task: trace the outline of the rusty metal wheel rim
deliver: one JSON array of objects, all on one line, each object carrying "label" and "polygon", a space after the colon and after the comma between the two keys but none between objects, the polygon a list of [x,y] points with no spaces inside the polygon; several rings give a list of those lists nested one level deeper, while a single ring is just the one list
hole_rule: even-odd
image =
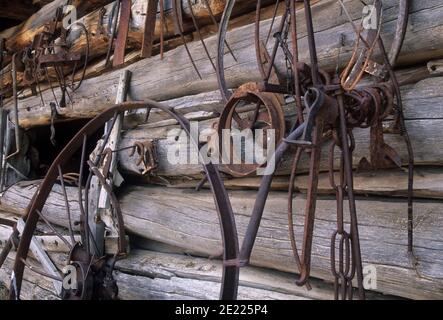
[{"label": "rusty metal wheel rim", "polygon": [[[17,251],[16,258],[13,269],[14,275],[11,284],[10,298],[15,299],[19,298],[25,265],[22,260],[27,258],[32,236],[40,216],[37,212],[41,211],[48,196],[57,178],[58,167],[63,165],[69,160],[76,150],[82,147],[84,137],[92,135],[108,121],[120,113],[127,111],[144,108],[159,109],[167,113],[178,122],[181,127],[189,136],[190,132],[190,125],[188,120],[182,116],[176,113],[173,109],[151,100],[131,102],[119,104],[111,107],[98,115],[82,128],[66,146],[54,161],[28,207],[24,218],[26,222]],[[219,218],[221,228],[222,240],[224,251],[223,257],[224,261],[237,259],[239,250],[234,216],[228,196],[217,168],[211,163],[203,165],[210,184]],[[220,299],[236,299],[238,283],[239,268],[235,266],[229,266],[224,263],[220,294]]]}]

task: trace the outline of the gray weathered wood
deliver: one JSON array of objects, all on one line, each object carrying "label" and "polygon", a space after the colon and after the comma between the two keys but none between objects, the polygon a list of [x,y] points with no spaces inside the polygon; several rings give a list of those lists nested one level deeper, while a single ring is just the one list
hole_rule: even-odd
[{"label": "gray weathered wood", "polygon": [[[375,170],[377,171],[358,172],[354,172],[354,193],[360,195],[371,195],[401,197],[407,197],[407,183],[408,175],[406,171],[400,170]],[[443,199],[443,172],[441,168],[423,167],[417,167],[414,172],[414,198],[437,199]],[[224,183],[227,188],[235,190],[242,190],[249,189],[256,190],[259,188],[261,177],[248,177],[242,178],[225,179]],[[198,184],[200,180],[191,180],[183,178],[169,179],[170,184],[167,187],[184,188],[195,188]],[[318,192],[322,194],[330,194],[335,195],[335,191],[330,185],[328,173],[321,173],[319,179]],[[289,176],[278,176],[273,179],[271,190],[287,191],[289,186]],[[303,192],[306,191],[309,179],[307,174],[301,174],[296,177],[294,185],[296,190]],[[338,181],[338,173],[336,172],[336,181]],[[206,184],[204,188],[210,188]]]},{"label": "gray weathered wood", "polygon": [[[30,250],[33,254],[38,260],[41,264],[46,272],[50,275],[61,279],[61,275],[57,268],[49,257],[47,253],[41,243],[35,236],[32,236],[30,246]],[[61,294],[62,286],[62,282],[54,279],[51,279],[54,287],[57,294]],[[20,234],[23,232],[25,226],[25,222],[20,218],[17,222],[17,228]]]},{"label": "gray weathered wood", "polygon": [[[441,165],[443,161],[443,155],[440,150],[441,140],[440,129],[443,124],[443,98],[441,90],[443,83],[443,77],[435,77],[422,80],[412,85],[404,86],[402,91],[406,123],[412,142],[416,164],[421,165]],[[172,164],[168,159],[168,151],[176,145],[174,130],[180,129],[164,119],[171,119],[162,112],[154,112],[151,119],[154,123],[147,125],[141,125],[125,132],[122,138],[120,147],[127,147],[133,144],[135,140],[158,139],[158,148],[159,166],[157,170],[158,175],[170,177],[176,176],[201,177],[202,166],[198,164]],[[196,110],[212,112],[221,112],[223,106],[219,93],[215,91],[191,97],[185,97],[171,101],[170,105],[175,106],[176,110],[183,114],[189,114]],[[354,153],[354,164],[357,165],[361,158],[369,156],[369,129],[354,129],[356,144],[356,149]],[[407,150],[403,138],[398,135],[386,135],[385,139],[400,155],[404,164],[407,164]],[[128,174],[138,175],[140,171],[133,158],[129,157],[129,151],[119,152],[121,169]],[[289,152],[277,172],[284,175],[288,174],[292,161],[293,153]],[[200,132],[211,127],[218,119],[199,120]],[[324,147],[322,168],[327,169],[327,147]],[[307,159],[304,157],[300,165],[300,170],[305,171],[308,167]],[[292,113],[287,113],[288,119],[294,117],[293,107],[287,106]],[[128,122],[137,122],[133,119],[128,119]],[[336,153],[336,160],[340,159]]]},{"label": "gray weathered wood", "polygon": [[[88,44],[84,30],[77,24],[82,24],[87,28],[89,37],[89,61],[105,56],[108,50],[111,38],[108,33],[110,16],[115,1],[105,0],[109,4],[86,15],[77,20],[68,36],[67,40],[71,52],[85,56]],[[132,0],[131,9],[130,29],[128,35],[128,40],[126,45],[128,49],[140,48],[141,46],[146,16],[146,0]],[[207,8],[200,2],[191,3],[198,24],[204,36],[215,33]],[[166,7],[164,26],[165,49],[168,50],[182,44],[182,40],[175,35],[173,24],[173,14],[170,7]],[[35,34],[41,31],[41,26],[35,30],[33,29],[26,31],[19,36],[12,36],[8,32],[0,32],[0,38],[6,38],[8,41],[8,47],[15,51],[29,44]],[[187,40],[193,39],[192,31],[195,31],[190,12],[189,4],[187,0],[182,0],[183,16],[183,27]],[[255,0],[237,0],[233,16],[246,12],[254,11],[255,7]],[[217,19],[221,17],[226,1],[224,0],[209,0],[208,3]],[[10,87],[12,80],[8,74],[11,66],[7,65],[1,72],[4,76],[0,78],[0,83],[4,87]],[[160,37],[160,18],[153,22],[156,24],[154,37],[158,41]],[[39,82],[44,84],[40,87],[44,89],[50,88],[45,77],[41,77]],[[18,86],[21,87],[22,73],[18,73]],[[56,75],[50,68],[49,75],[56,81]],[[70,75],[72,70],[66,68],[65,75]],[[273,0],[264,0],[263,4],[273,3]],[[42,11],[48,16],[48,11],[45,7]],[[125,62],[129,62],[131,58],[129,55]],[[165,2],[166,6],[170,6],[170,2]],[[160,50],[156,49],[156,53]]]},{"label": "gray weathered wood", "polygon": [[[162,298],[218,299],[221,274],[221,265],[220,261],[175,254],[168,254],[142,250],[135,250],[128,259],[117,262],[116,269],[120,271],[115,277],[119,280],[120,292],[125,295],[131,296],[137,299]],[[293,275],[263,268],[247,267],[242,270],[239,289],[239,299],[286,299],[290,300],[309,299],[332,299],[332,286],[316,279],[312,279],[311,283],[313,288],[311,291],[298,287],[293,284],[294,279]],[[367,299],[384,299],[384,297],[370,292]],[[132,285],[134,282],[140,285]],[[393,297],[385,297],[388,299]]]},{"label": "gray weathered wood", "polygon": [[[420,262],[416,271],[411,266],[407,255],[406,212],[406,204],[402,202],[382,200],[375,201],[359,199],[357,203],[360,226],[360,234],[364,265],[376,265],[378,278],[378,291],[413,298],[442,298],[443,284],[442,236],[438,226],[443,222],[439,214],[442,203],[415,203],[415,252]],[[170,191],[163,188],[132,187],[120,197],[125,217],[125,222],[129,229],[142,236],[199,252],[203,254],[216,255],[219,247],[220,236],[212,198],[208,193],[178,190]],[[295,271],[295,266],[290,250],[285,216],[286,208],[286,193],[271,193],[259,232],[252,258],[252,264],[288,271]],[[329,251],[330,235],[334,228],[334,213],[335,201],[323,199],[317,203],[317,215],[313,253],[313,275],[325,279],[330,279],[329,270]],[[252,208],[255,193],[238,191],[230,194],[240,235],[244,234],[246,224]],[[298,211],[296,217],[296,237],[300,242],[302,217]],[[296,208],[301,208],[304,201],[300,198],[295,200]]]},{"label": "gray weathered wood", "polygon": [[[190,63],[182,46],[166,53],[163,61],[157,56],[137,62],[128,67],[133,73],[133,81],[130,91],[133,100],[142,100],[148,98],[158,100],[163,100],[215,90],[217,86],[216,76],[198,41],[189,44],[189,48],[204,79],[200,81]],[[403,51],[400,57],[400,63],[407,64],[425,62],[443,55],[443,6],[439,0],[430,0],[426,1],[413,1],[410,14],[410,24]],[[340,14],[340,7],[336,0],[327,0],[313,7],[320,65],[328,69],[334,69],[337,59],[339,34],[345,34],[346,44],[342,51],[342,63],[346,62],[351,53],[355,36],[345,16]],[[230,87],[235,87],[249,81],[257,80],[259,76],[255,60],[253,41],[253,25],[248,25],[234,30],[228,34],[229,42],[239,60],[236,64],[230,56],[226,54],[226,75]],[[85,81],[83,85],[73,96],[73,105],[63,111],[59,110],[62,117],[69,109],[86,110],[95,110],[112,105],[117,87],[119,72],[115,71]],[[20,101],[20,125],[27,127],[50,123],[50,109],[41,105],[40,97],[36,96]],[[385,11],[382,36],[387,40],[387,47],[394,36],[396,9]],[[303,11],[300,9],[300,60],[308,61],[306,34],[302,22]],[[361,17],[361,2],[354,0],[349,3],[352,16]],[[206,39],[210,52],[215,56],[216,48],[216,36]],[[48,105],[54,99],[50,90],[45,90],[42,96]],[[280,55],[277,60],[277,68],[282,73],[285,63]],[[397,1],[389,0],[385,8],[396,8]],[[263,21],[263,30],[271,22]],[[12,104],[8,101],[5,106],[10,109]],[[60,97],[60,91],[56,89],[56,95]]]},{"label": "gray weathered wood", "polygon": [[[15,52],[20,50],[31,44],[35,36],[36,35],[44,30],[45,24],[51,22],[54,17],[57,8],[66,5],[66,0],[54,0],[43,7],[21,24],[3,31],[0,33],[0,37],[6,39],[6,47],[9,52]],[[77,9],[77,17],[80,18],[89,12],[109,3],[113,0],[75,0],[71,2]]]},{"label": "gray weathered wood", "polygon": [[[415,270],[411,265],[407,253],[406,211],[407,207],[405,202],[391,199],[374,199],[358,198],[357,203],[363,259],[364,265],[375,265],[377,272],[377,291],[404,297],[418,299],[432,298],[438,299],[443,297],[443,236],[440,231],[443,224],[441,209],[441,202],[420,201],[415,203],[415,252],[420,263]],[[220,229],[211,194],[206,191],[197,192],[189,190],[172,189],[157,187],[129,186],[118,193],[127,230],[140,236],[173,245],[204,256],[216,256],[220,254]],[[266,207],[251,261],[255,265],[294,273],[295,268],[287,232],[286,210],[287,193],[271,192]],[[335,226],[335,201],[328,198],[321,198],[317,204],[317,215],[313,248],[313,276],[322,279],[331,280],[329,268],[329,254],[330,236]],[[255,197],[255,191],[236,191],[230,193],[241,239],[250,215]],[[26,200],[31,198],[35,188],[27,188],[11,187],[2,199],[1,208],[23,212]],[[64,214],[57,204],[63,203],[62,195],[56,190],[49,198],[43,212],[52,222],[67,226]],[[297,210],[295,220],[296,240],[301,241],[302,214]],[[71,212],[74,220],[78,219],[79,211],[73,200]],[[295,202],[297,208],[301,208],[304,202],[303,196],[297,195]],[[75,190],[68,190],[70,197],[76,198]]]},{"label": "gray weathered wood", "polygon": [[[124,300],[192,299],[218,299],[221,273],[221,261],[194,257],[178,254],[170,254],[141,250],[134,250],[127,259],[121,260],[116,264],[114,276],[119,287],[119,298]],[[242,300],[259,299],[274,299],[295,300],[318,299],[324,300],[332,298],[332,285],[317,279],[311,279],[313,289],[310,291],[293,285],[294,275],[269,269],[253,267],[246,267],[241,274],[238,299]],[[25,273],[24,292],[25,299],[42,299],[55,298],[51,290],[49,281],[43,278],[38,279],[31,273]],[[0,281],[8,285],[7,277],[10,273],[14,254],[11,254],[7,260],[5,268],[0,269]],[[394,299],[395,297],[369,292],[367,298],[371,300],[388,299]],[[61,256],[52,254],[53,259],[58,262]],[[33,290],[29,290],[30,283],[35,286]]]},{"label": "gray weathered wood", "polygon": [[[24,281],[22,282],[21,299],[24,300],[57,300],[59,299],[57,295],[54,291],[51,281],[47,278],[32,272],[25,272],[24,277]],[[10,285],[10,278],[15,256],[15,253],[11,253],[6,260],[4,266],[0,270],[0,284],[3,284],[8,290]],[[5,300],[9,298],[9,295],[4,297]]]},{"label": "gray weathered wood", "polygon": [[[92,201],[88,203],[90,215],[88,223],[93,237],[89,240],[91,246],[99,252],[94,253],[99,256],[103,255],[104,243],[105,225],[113,236],[119,236],[114,224],[109,196],[105,189],[101,184],[97,176],[93,176],[91,180],[91,187],[89,191]],[[123,114],[116,114],[116,119],[111,119],[106,123],[104,131],[104,137],[111,130],[109,134],[108,141],[102,150],[108,150],[115,151],[119,143],[123,121]],[[124,70],[121,74],[116,99],[116,104],[125,102],[131,74],[128,70]],[[111,163],[109,169],[110,177],[120,177],[117,168],[117,158],[112,154]],[[100,149],[104,142],[100,139],[96,146],[95,152]],[[109,184],[113,186],[117,179],[111,178]],[[94,241],[99,245],[96,247],[92,245]],[[113,124],[112,128],[108,127]],[[96,157],[100,156],[96,153]],[[99,169],[103,169],[102,165]]]},{"label": "gray weathered wood", "polygon": [[[63,240],[61,240],[59,236],[51,235],[36,235],[35,238],[45,251],[48,252],[69,253],[70,249]],[[105,252],[108,254],[114,254],[118,252],[118,239],[114,237],[105,237]],[[12,232],[12,228],[0,225],[0,246],[2,246],[9,238]],[[82,241],[80,235],[75,235],[74,238],[76,242]],[[66,234],[64,237],[65,240],[70,241],[70,237]],[[126,251],[129,252],[129,245]],[[127,238],[128,242],[129,240],[128,236]]]},{"label": "gray weathered wood", "polygon": [[[441,138],[439,131],[443,124],[443,120],[439,119],[433,120],[410,120],[406,121],[406,125],[410,134],[415,154],[415,161],[416,165],[441,165],[443,162],[443,155],[440,150]],[[168,159],[168,151],[172,152],[177,146],[172,134],[168,139],[159,139],[157,146],[157,153],[160,161],[156,173],[161,176],[172,177],[183,176],[191,178],[201,178],[202,168],[201,164],[184,163],[180,164],[171,163]],[[356,166],[362,157],[368,157],[369,151],[369,131],[361,129],[356,129],[354,133],[356,141],[356,148],[353,154],[354,166]],[[136,164],[134,158],[129,157],[129,152],[124,151],[119,154],[122,173],[135,175],[139,174],[140,169]],[[158,138],[159,131],[151,130],[142,131],[140,130],[130,138],[129,135],[124,135],[120,146],[124,147],[132,145],[137,140],[141,140],[151,138]],[[388,135],[385,140],[388,144],[396,150],[400,156],[404,165],[407,165],[407,151],[402,137],[395,135]],[[290,152],[285,155],[281,164],[275,172],[279,175],[288,175],[291,166],[293,153]],[[327,145],[323,149],[321,167],[324,170],[328,168],[328,164]],[[308,168],[308,163],[307,159],[303,158],[299,166],[300,172],[305,172]],[[210,120],[199,123],[201,128],[209,128],[215,120]],[[335,153],[335,163],[338,164],[339,154]],[[166,134],[168,129],[173,129],[165,126],[163,134]]]}]

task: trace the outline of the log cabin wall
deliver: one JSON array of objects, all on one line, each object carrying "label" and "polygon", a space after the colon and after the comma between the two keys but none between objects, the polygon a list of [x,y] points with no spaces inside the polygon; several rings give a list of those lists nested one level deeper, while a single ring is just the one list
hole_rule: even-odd
[{"label": "log cabin wall", "polygon": [[[151,99],[162,102],[199,124],[200,129],[212,128],[224,107],[215,72],[204,51],[192,22],[192,8],[211,56],[215,60],[217,49],[217,31],[202,1],[182,1],[186,47],[174,29],[170,0],[165,2],[164,56],[160,55],[160,13],[156,17],[153,56],[145,59],[140,58],[145,21],[147,0],[133,0],[125,61],[118,69],[105,64],[110,38],[106,32],[114,2],[102,0],[87,1],[77,0],[72,3],[77,8],[78,20],[87,28],[89,41],[81,30],[72,31],[67,39],[71,51],[84,57],[88,50],[88,61],[82,85],[71,93],[67,107],[54,109],[48,106],[60,102],[63,92],[42,77],[37,90],[23,82],[23,74],[17,73],[19,95],[18,118],[24,139],[22,153],[14,159],[16,167],[26,178],[15,175],[9,177],[13,182],[2,194],[0,200],[0,217],[14,222],[24,214],[44,173],[66,142],[88,121],[115,103],[122,71],[128,69],[131,73],[127,100],[137,101]],[[416,263],[412,263],[407,251],[407,151],[401,136],[388,135],[385,141],[401,155],[403,169],[368,171],[355,170],[354,188],[356,195],[364,266],[376,266],[377,286],[368,292],[368,299],[443,299],[443,148],[442,144],[443,110],[443,5],[441,0],[412,0],[406,37],[395,71],[400,83],[406,122],[415,155],[414,222]],[[219,249],[221,240],[216,212],[208,186],[195,190],[203,178],[201,165],[169,163],[167,157],[170,144],[168,133],[179,126],[162,111],[151,112],[149,125],[138,125],[144,116],[142,112],[126,117],[118,148],[127,148],[139,140],[156,140],[158,164],[154,177],[140,175],[140,166],[127,151],[119,154],[118,169],[125,181],[116,191],[129,237],[131,249],[129,256],[116,264],[116,278],[122,299],[168,299],[179,298],[216,299],[221,266]],[[335,222],[335,191],[329,186],[326,159],[320,164],[319,191],[312,262],[312,291],[294,285],[296,267],[287,230],[287,193],[293,150],[284,157],[273,181],[249,267],[242,269],[239,293],[239,299],[331,299],[333,288],[329,262],[330,233]],[[27,47],[51,20],[55,11],[64,1],[23,1],[0,1],[1,37],[5,43],[0,82],[4,110],[13,110],[11,63],[13,54]],[[311,1],[320,67],[328,71],[343,68],[352,55],[355,33],[336,0]],[[247,82],[260,80],[260,75],[255,58],[254,38],[255,0],[237,0],[227,38],[236,60],[226,54],[226,75],[229,87],[234,89]],[[244,235],[261,179],[255,175],[237,179],[222,171],[225,185],[229,192],[241,241]],[[50,282],[28,273],[21,292],[25,299],[49,299],[57,296]],[[60,187],[55,186],[42,214],[61,229],[68,226],[61,204],[64,200]],[[388,43],[394,39],[397,1],[385,0],[381,37]],[[309,162],[303,158],[296,179],[296,204],[303,207],[308,181]],[[303,7],[297,9],[300,61],[308,61],[309,56]],[[368,155],[369,139],[367,130],[356,129],[354,133],[357,146],[352,156],[355,164]],[[55,263],[61,260],[60,253],[69,250],[43,233],[41,241]],[[0,271],[0,281],[7,289],[16,252],[11,252]],[[81,213],[76,197],[76,187],[67,187],[73,220],[78,220]],[[262,28],[270,25],[274,1],[264,1]],[[221,18],[226,0],[208,0],[217,21]],[[360,0],[345,1],[351,15],[357,17],[361,12]],[[302,240],[303,215],[295,213],[296,239]],[[6,246],[11,229],[0,225],[0,246]],[[283,77],[286,73],[284,57],[276,59],[276,72]],[[295,119],[292,102],[284,107],[286,121]],[[188,49],[202,77],[197,75],[187,55]],[[55,129],[56,148],[50,145],[51,128]],[[73,76],[76,82],[84,76],[78,69]],[[345,39],[341,49],[338,45],[339,34]],[[73,69],[65,68],[64,75],[71,75]],[[49,79],[56,80],[56,74],[48,74]],[[21,12],[16,16],[6,12]],[[337,155],[334,160],[337,165],[340,160]]]}]

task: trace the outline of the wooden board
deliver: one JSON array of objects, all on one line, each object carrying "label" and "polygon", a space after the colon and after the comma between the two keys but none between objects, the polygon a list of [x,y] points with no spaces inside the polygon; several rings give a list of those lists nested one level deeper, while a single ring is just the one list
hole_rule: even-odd
[{"label": "wooden board", "polygon": [[[168,131],[169,127],[164,127],[162,131],[165,133],[170,132],[170,136],[166,138],[156,135],[160,132],[152,129],[141,131],[137,131],[138,135],[124,136],[121,141],[120,147],[128,147],[138,140],[158,138],[157,149],[159,165],[156,171],[157,175],[168,177],[178,177],[199,178],[202,174],[202,165],[195,163],[175,163],[168,160],[168,154],[177,149],[177,145],[174,139],[176,133],[181,131]],[[443,155],[440,150],[440,147],[434,147],[440,145],[441,141],[439,130],[443,125],[443,120],[438,119],[434,120],[409,120],[405,122],[411,137],[416,165],[433,165],[440,166],[443,162]],[[368,157],[369,149],[368,130],[359,129],[354,131],[356,143],[356,148],[353,154],[353,159],[354,167],[356,167],[362,157]],[[139,176],[140,172],[140,167],[136,165],[135,158],[129,156],[129,152],[122,151],[119,155],[120,159],[120,167],[123,173]],[[400,136],[394,135],[390,135],[386,137],[385,141],[398,152],[402,160],[403,165],[407,165],[407,151],[403,140]],[[287,152],[283,158],[282,162],[276,171],[277,175],[289,175],[292,162],[293,152]],[[322,151],[321,170],[328,170],[328,146],[326,143]],[[299,172],[303,173],[307,172],[308,166],[308,161],[304,156],[299,165]],[[215,120],[207,120],[199,122],[199,128],[209,128]],[[334,156],[334,161],[337,165],[340,158],[338,151]],[[186,146],[182,149],[186,153]],[[220,169],[225,171],[222,165]]]}]

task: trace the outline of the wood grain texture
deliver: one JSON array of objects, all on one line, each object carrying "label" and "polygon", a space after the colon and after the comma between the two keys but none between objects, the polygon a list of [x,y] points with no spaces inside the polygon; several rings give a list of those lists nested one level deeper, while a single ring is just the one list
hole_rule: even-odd
[{"label": "wood grain texture", "polygon": [[[354,172],[354,194],[366,196],[371,195],[407,198],[407,172],[400,170],[376,170],[378,171]],[[443,199],[443,169],[435,167],[417,167],[414,172],[414,197],[426,199]],[[237,190],[258,190],[261,181],[260,177],[247,177],[245,178],[239,178],[227,179],[223,182],[228,189]],[[335,195],[335,190],[331,188],[328,173],[320,173],[318,191],[320,194],[331,195]],[[195,188],[200,181],[193,179],[178,178],[176,179],[169,179],[170,183],[167,187],[182,188]],[[276,176],[271,185],[271,190],[282,191],[287,191],[289,186],[289,176]],[[300,174],[296,176],[294,186],[298,192],[306,192],[308,184],[308,174]],[[335,173],[337,181],[339,174]],[[204,188],[210,188],[206,184]]]},{"label": "wood grain texture", "polygon": [[[1,32],[0,37],[5,38],[6,40],[6,47],[9,52],[17,52],[32,43],[34,36],[43,31],[45,24],[51,21],[54,17],[57,8],[65,5],[67,0],[54,0],[46,5],[21,24]],[[71,2],[77,9],[77,18],[81,18],[88,13],[102,6],[112,2],[112,0],[75,0]]]},{"label": "wood grain texture", "polygon": [[[159,165],[155,173],[160,176],[173,177],[201,178],[202,174],[202,165],[197,163],[175,163],[169,160],[168,156],[173,155],[175,151],[179,149],[174,137],[179,136],[180,130],[170,131],[167,129],[179,129],[172,127],[163,127],[162,130],[154,130],[153,128],[143,131],[138,131],[137,135],[133,134],[123,135],[121,142],[120,147],[130,147],[135,141],[157,138],[157,152],[159,161]],[[440,166],[443,162],[443,155],[438,146],[441,142],[439,131],[443,124],[443,120],[438,119],[434,120],[410,120],[406,121],[406,125],[410,134],[414,152],[416,165],[435,165]],[[369,132],[363,129],[359,129],[354,131],[356,143],[356,148],[353,154],[353,159],[354,167],[358,167],[357,166],[362,157],[368,157],[369,153]],[[141,167],[136,165],[135,158],[129,156],[129,151],[123,151],[119,154],[120,160],[120,167],[126,174],[139,176]],[[403,166],[407,164],[407,151],[402,137],[395,135],[388,135],[385,140],[388,144],[396,150],[401,157]],[[281,163],[276,170],[276,175],[288,175],[291,167],[294,152],[289,152],[285,154]],[[321,170],[328,170],[328,144],[325,144],[322,150]],[[299,165],[299,172],[303,173],[307,172],[308,166],[308,160],[303,157]],[[215,120],[206,120],[199,122],[199,128],[209,128]],[[334,161],[337,165],[340,155],[337,151],[334,155]],[[186,154],[187,149],[185,144],[182,154]],[[220,170],[228,172],[221,165]],[[163,136],[169,132],[170,135],[166,138]]]},{"label": "wood grain texture", "polygon": [[[407,253],[406,210],[406,202],[384,198],[358,198],[357,207],[360,226],[360,234],[364,265],[375,265],[377,272],[377,292],[416,299],[441,299],[443,292],[443,236],[440,231],[443,224],[441,213],[441,202],[419,201],[414,204],[415,216],[415,253],[420,263],[415,269],[411,265]],[[205,256],[218,256],[220,252],[220,230],[212,196],[208,191],[194,192],[196,191],[144,186],[129,186],[118,192],[127,230],[139,236],[182,248],[188,252]],[[251,261],[252,265],[288,272],[295,272],[295,266],[290,248],[286,218],[287,194],[283,192],[271,192],[267,203]],[[323,197],[318,201],[314,235],[312,276],[330,281],[331,277],[329,269],[329,252],[330,236],[335,226],[335,200]],[[230,194],[240,238],[243,236],[255,198],[255,191],[235,191]],[[35,185],[22,188],[14,186],[4,194],[1,203],[1,209],[22,213],[26,204],[35,191]],[[46,203],[43,213],[54,223],[66,226],[67,221],[63,207],[63,199],[57,187]],[[75,201],[76,195],[75,190],[69,189],[72,216],[74,221],[78,219],[79,211]],[[301,240],[301,235],[303,216],[296,208],[295,224],[297,242]],[[304,196],[297,194],[294,205],[300,209],[304,202]]]},{"label": "wood grain texture", "polygon": [[[177,254],[171,254],[141,250],[134,250],[127,259],[121,260],[116,264],[114,275],[119,289],[119,299],[126,300],[153,300],[180,299],[193,300],[197,299],[218,300],[221,274],[221,262],[217,260],[212,260]],[[247,267],[242,270],[240,282],[238,299],[243,300],[330,300],[333,295],[332,290],[332,285],[317,279],[312,279],[311,284],[313,288],[311,291],[293,285],[294,275],[269,269],[253,267]],[[23,290],[24,299],[56,299],[49,282],[43,277],[38,277],[30,272],[25,272]],[[0,282],[9,288],[9,279],[14,253],[9,256],[4,268],[0,269]],[[397,297],[389,296],[368,292],[367,299],[372,300],[400,299]],[[59,261],[60,255],[51,254],[55,262]]]},{"label": "wood grain texture", "polygon": [[[143,250],[134,250],[129,258],[118,262],[116,267],[119,271],[116,276],[119,282],[120,290],[124,296],[132,297],[136,299],[149,299],[153,298],[168,299],[174,298],[189,299],[218,299],[221,274],[221,261],[176,254],[168,254]],[[252,299],[279,299],[292,300],[315,299],[323,300],[332,298],[331,285],[317,279],[312,279],[311,283],[313,288],[311,291],[298,287],[293,284],[294,279],[293,275],[263,268],[247,267],[242,270],[240,279],[239,294],[239,300]],[[393,297],[386,297],[373,293],[368,293],[368,299],[392,299]]]},{"label": "wood grain texture", "polygon": [[[204,79],[200,81],[190,63],[182,46],[166,53],[162,62],[158,56],[132,63],[128,68],[133,74],[130,93],[133,100],[142,100],[148,98],[160,101],[209,91],[217,89],[216,75],[203,51],[199,42],[195,41],[189,44],[189,48]],[[409,30],[406,37],[404,49],[400,56],[400,63],[407,64],[425,62],[443,54],[443,23],[443,5],[437,0],[414,1],[411,9]],[[343,64],[348,60],[352,50],[355,36],[345,16],[339,14],[340,9],[337,1],[328,0],[313,6],[320,66],[330,70],[336,68],[338,35],[343,34],[346,40],[340,59]],[[249,81],[256,81],[259,76],[254,57],[253,44],[253,25],[248,25],[236,29],[228,34],[228,40],[238,60],[234,62],[231,56],[226,55],[226,75],[230,87],[235,87]],[[111,106],[116,93],[119,71],[113,71],[96,78],[86,80],[78,91],[72,95],[73,103],[61,113],[60,117],[70,109],[93,110],[98,107],[105,108]],[[35,96],[21,100],[19,114],[21,126],[26,127],[48,124],[50,120],[50,110],[41,104],[40,97]],[[392,39],[395,26],[396,9],[386,10],[382,36],[386,39],[387,47]],[[308,55],[306,36],[303,26],[301,24],[299,44],[301,61],[307,61]],[[361,14],[361,2],[354,0],[349,3],[351,14],[356,15]],[[214,58],[216,51],[216,37],[210,37],[205,41]],[[55,99],[49,89],[43,92],[43,100],[48,104]],[[284,58],[277,56],[277,69],[284,74]],[[390,0],[388,8],[396,8],[396,1]],[[13,102],[7,101],[4,106],[11,108]],[[263,24],[263,28],[270,23],[267,19]],[[60,91],[56,90],[57,99],[60,99]],[[302,9],[299,14],[303,14]]]},{"label": "wood grain texture", "polygon": [[[77,25],[73,25],[67,39],[68,44],[70,47],[70,52],[85,56],[88,45],[86,35],[83,29],[77,24],[82,24],[88,29],[89,45],[89,61],[93,60],[98,57],[106,55],[111,39],[109,32],[110,16],[116,1],[107,1],[108,4],[83,16],[79,15],[79,19],[76,21]],[[126,49],[137,49],[141,48],[146,17],[146,0],[133,0],[131,4],[131,16],[127,40]],[[199,27],[203,28],[202,34],[205,36],[216,33],[216,29],[209,17],[209,12],[202,2],[197,2],[191,5]],[[164,32],[164,36],[166,40],[165,50],[182,45],[182,41],[177,39],[173,26],[173,15],[170,8],[165,11]],[[183,0],[183,20],[184,18],[183,30],[186,36],[186,41],[192,41],[194,37],[195,28],[192,22],[191,15],[191,11],[187,0]],[[236,16],[244,12],[254,11],[255,3],[253,0],[239,0],[232,16]],[[225,5],[225,0],[209,0],[208,2],[213,13],[218,20],[221,16]],[[12,79],[9,73],[12,65],[7,65],[1,72],[3,75],[0,80],[4,88],[8,88],[12,86]],[[23,42],[22,47],[29,45],[29,38],[26,42],[22,37],[17,39],[11,36],[6,37],[9,32],[5,32],[5,39],[10,39],[7,46],[14,48],[11,52],[18,50],[19,44],[15,46],[9,42],[18,41]],[[153,39],[158,42],[160,35],[160,20],[159,13],[155,23]],[[38,80],[43,84],[41,89],[48,89],[45,76]],[[37,31],[29,31],[31,41],[35,34],[41,31],[39,28]],[[22,73],[18,73],[18,86],[21,88]],[[48,73],[56,81],[56,75],[51,68]],[[65,74],[71,76],[72,70],[66,67]],[[265,4],[273,1],[266,0]]]}]

